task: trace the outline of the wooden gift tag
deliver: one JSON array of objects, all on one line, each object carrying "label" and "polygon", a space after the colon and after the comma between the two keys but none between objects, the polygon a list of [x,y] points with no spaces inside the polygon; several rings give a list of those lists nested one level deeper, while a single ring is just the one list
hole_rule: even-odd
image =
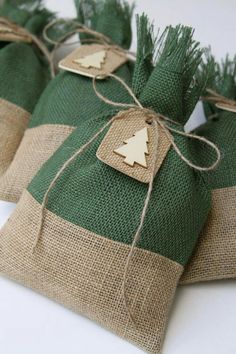
[{"label": "wooden gift tag", "polygon": [[9,23],[9,25],[7,22],[1,23],[1,20],[0,23],[0,41],[13,42],[21,42],[30,43],[32,42],[32,38],[22,29],[16,25],[14,24]]},{"label": "wooden gift tag", "polygon": [[170,140],[167,137],[160,126],[158,124],[158,148],[155,152],[155,142],[156,134],[152,125],[147,123],[146,121],[148,117],[141,111],[133,110],[123,111],[123,115],[115,120],[104,138],[97,151],[97,155],[98,159],[121,172],[143,183],[149,183],[152,176],[153,166],[157,153],[157,160],[155,169],[155,173],[157,173],[163,162],[171,146]]},{"label": "wooden gift tag", "polygon": [[106,46],[98,44],[93,44],[91,45],[83,45],[74,51],[65,58],[59,62],[59,67],[65,70],[92,78],[98,75],[102,75],[101,79],[102,78],[109,73],[113,73],[116,69],[125,63],[129,58],[123,53],[112,49],[112,47],[107,48]]}]

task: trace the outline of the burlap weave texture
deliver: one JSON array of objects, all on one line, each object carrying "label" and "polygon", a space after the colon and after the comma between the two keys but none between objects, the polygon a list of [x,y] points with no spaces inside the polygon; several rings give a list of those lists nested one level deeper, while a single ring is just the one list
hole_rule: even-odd
[{"label": "burlap weave texture", "polygon": [[[236,188],[236,160],[235,156],[236,148],[236,114],[231,111],[217,108],[217,100],[213,102],[208,98],[215,93],[222,95],[224,99],[236,100],[236,59],[231,59],[227,56],[225,60],[220,63],[216,62],[213,56],[209,56],[207,60],[200,69],[199,75],[204,76],[210,68],[207,87],[211,89],[211,94],[209,91],[205,92],[204,109],[206,116],[207,122],[199,127],[196,131],[196,133],[209,139],[218,145],[222,153],[222,159],[220,164],[217,169],[206,174],[206,179],[212,191],[212,209],[207,222],[203,230],[192,259],[189,263],[188,267],[181,280],[182,283],[231,278],[236,277],[236,229],[235,214],[236,196],[235,192]],[[197,147],[198,155],[203,164],[211,159],[203,147]]]},{"label": "burlap weave texture", "polygon": [[6,100],[0,99],[0,177],[5,172],[13,159],[16,151],[19,145],[31,115],[30,113]]},{"label": "burlap weave texture", "polygon": [[21,196],[22,192],[28,185],[32,178],[48,158],[50,158],[61,144],[70,134],[74,129],[73,127],[60,125],[43,125],[36,128],[27,129],[25,133],[24,138],[21,142],[16,153],[14,152],[15,156],[5,172],[0,178],[0,199],[13,202],[17,202]]},{"label": "burlap weave texture", "polygon": [[[19,106],[23,100],[26,107],[28,105],[30,111],[34,109],[28,128],[31,130],[39,127],[38,133],[47,133],[45,137],[40,134],[35,138],[34,129],[30,140],[30,132],[24,135],[20,149],[12,163],[10,168],[0,187],[0,198],[16,202],[24,189],[25,189],[37,170],[47,159],[55,149],[60,145],[55,142],[62,142],[61,135],[71,126],[71,131],[89,118],[108,114],[111,110],[110,106],[102,103],[93,91],[91,78],[87,78],[74,74],[66,72],[61,72],[49,84],[40,97],[40,98],[33,93],[42,86],[33,84],[32,78],[39,79],[39,85],[45,78],[43,74],[37,67],[27,64],[28,69],[23,77],[19,82],[14,98]],[[106,1],[94,2],[93,11],[90,7],[90,2],[83,1],[80,5],[76,2],[79,8],[78,20],[81,15],[81,23],[85,23],[90,28],[101,32],[109,36],[114,43],[128,49],[131,42],[131,27],[132,7],[119,1]],[[122,91],[119,96],[117,83],[107,80],[101,80],[100,86],[103,93],[116,95],[118,100],[125,101],[127,96]],[[133,65],[129,61],[115,72],[129,83],[131,82],[131,77]],[[15,46],[17,45],[18,50],[25,51],[24,56],[30,58],[28,51],[32,51],[30,45],[20,43],[14,44],[14,53],[12,54],[8,48],[8,62],[10,62],[10,54],[15,56]],[[12,67],[7,75],[3,76],[4,85],[0,80],[0,98],[1,96],[1,84],[5,92],[7,82],[13,80]],[[60,135],[52,137],[52,131],[48,133],[40,127],[55,125],[54,132]],[[17,73],[23,72],[21,57],[17,55]],[[14,6],[6,6],[10,13],[14,10]],[[107,21],[107,17],[114,17],[111,25]],[[25,81],[33,85],[28,91]],[[49,151],[41,152],[46,141],[44,149]],[[61,131],[57,127],[64,126]],[[28,0],[27,4],[34,0]],[[32,19],[32,28],[34,23]],[[1,59],[1,49],[0,54]]]},{"label": "burlap weave texture", "polygon": [[[18,147],[30,117],[41,94],[48,82],[50,77],[47,61],[42,53],[31,40],[24,42],[21,37],[15,35],[11,32],[5,32],[3,27],[3,32],[4,36],[0,39],[0,155],[0,175],[5,172],[9,164],[13,159],[15,153]],[[45,9],[41,1],[33,0],[3,0],[0,5],[0,18],[2,18],[2,22],[0,26],[4,26],[4,23],[8,22],[10,27],[14,29],[18,34],[27,31],[27,36],[28,40],[33,35],[39,39],[42,35],[42,31],[45,26],[54,16],[51,12]],[[8,103],[6,112],[6,102]]]},{"label": "burlap weave texture", "polygon": [[[84,102],[84,93],[89,92],[86,103],[81,108],[81,123],[68,137],[48,161],[40,169],[24,193],[15,212],[1,232],[0,242],[2,273],[91,318],[151,353],[159,353],[170,308],[179,278],[193,251],[210,208],[210,194],[202,173],[191,168],[176,152],[173,145],[168,152],[155,178],[139,241],[127,275],[127,297],[137,322],[136,329],[128,319],[121,290],[125,267],[134,237],[137,230],[147,194],[148,186],[115,170],[97,159],[96,152],[106,132],[98,133],[120,109],[112,107],[96,97],[90,82],[70,74],[62,73],[57,78],[74,86],[70,98],[62,88],[55,91],[58,96],[48,111],[48,115],[37,117],[61,119],[76,119],[75,105],[70,104],[76,97],[78,105],[78,82],[83,82],[84,91],[80,97]],[[154,46],[146,47],[147,21],[143,16],[143,23],[138,46],[139,57],[134,70],[133,90],[142,105],[168,117],[180,116],[180,120],[185,119],[196,98],[196,91],[191,90],[191,79],[194,74],[192,70],[186,77],[187,64],[194,61],[197,65],[200,52],[192,38],[192,30],[186,27],[169,28],[163,51],[155,68],[150,57]],[[133,103],[131,96],[111,80],[107,80],[99,85],[100,92],[112,100],[124,103]],[[173,132],[174,142],[186,159],[196,160],[190,148],[190,142],[183,133],[183,127],[178,125],[179,132]],[[132,72],[127,64],[118,70],[118,75],[129,84]],[[58,177],[47,197],[45,218],[40,219],[42,203],[56,175]],[[157,87],[162,95],[169,98],[169,106],[164,99],[156,100]],[[32,257],[30,252],[37,235],[39,239]],[[36,228],[43,221],[42,233],[38,234]],[[168,120],[169,130],[177,125]],[[92,102],[97,102],[97,114],[93,115],[95,107]],[[177,84],[172,79],[178,71]],[[59,98],[67,100],[66,108]],[[162,84],[159,80],[160,74],[164,74]],[[67,167],[59,174],[61,167]],[[41,125],[39,120],[34,126]],[[17,242],[15,235],[19,235]]]},{"label": "burlap weave texture", "polygon": [[140,249],[136,249],[128,277],[128,299],[135,317],[136,325],[132,323],[125,309],[121,289],[125,264],[130,246],[107,239],[66,221],[49,212],[46,216],[43,234],[35,255],[31,254],[32,247],[36,231],[35,226],[38,222],[40,206],[28,192],[24,192],[14,215],[0,233],[0,273],[25,285],[71,309],[84,315],[97,322],[127,340],[137,345],[149,353],[159,353],[163,341],[166,322],[176,286],[183,269],[181,265],[157,254]]},{"label": "burlap weave texture", "polygon": [[236,194],[236,187],[232,187],[213,190],[212,195],[213,198],[211,211],[196,248],[194,252],[193,256],[188,264],[182,277],[180,283],[184,284],[202,281],[206,281],[218,279],[231,278],[236,277],[236,220],[235,216]]}]

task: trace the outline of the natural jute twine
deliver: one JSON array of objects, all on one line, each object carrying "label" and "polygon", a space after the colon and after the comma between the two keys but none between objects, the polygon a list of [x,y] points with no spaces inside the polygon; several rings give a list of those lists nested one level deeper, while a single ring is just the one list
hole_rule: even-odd
[{"label": "natural jute twine", "polygon": [[[128,314],[132,321],[135,322],[128,303],[126,291],[127,285],[127,277],[129,270],[130,263],[140,238],[141,231],[143,226],[148,207],[152,192],[155,173],[156,160],[158,155],[158,126],[162,129],[178,156],[190,167],[198,171],[210,171],[216,168],[220,160],[221,156],[220,152],[217,146],[205,138],[177,130],[169,126],[168,122],[176,123],[171,119],[144,107],[142,105],[134,94],[130,87],[120,78],[113,74],[108,74],[106,75],[118,81],[127,91],[134,101],[134,104],[128,104],[115,102],[108,99],[99,93],[96,87],[96,81],[97,77],[93,77],[93,87],[96,94],[99,98],[108,104],[126,109],[130,109],[143,112],[143,114],[147,117],[146,121],[152,125],[156,132],[155,149],[156,153],[152,171],[152,176],[148,186],[148,190],[146,196],[138,227],[133,239],[124,270],[122,289],[125,307]],[[215,161],[211,166],[207,167],[195,165],[182,154],[175,142],[173,133],[203,142],[209,146],[215,151],[217,156]],[[124,111],[122,111],[105,124],[81,147],[66,161],[57,173],[48,188],[44,196],[41,207],[41,211],[37,234],[34,242],[32,251],[34,252],[36,248],[42,232],[44,222],[45,212],[48,200],[49,194],[52,189],[61,175],[71,163],[87,149],[98,137],[103,131],[117,119],[120,119],[124,117]]]},{"label": "natural jute twine", "polygon": [[[206,90],[209,95],[210,96],[203,96],[201,99],[204,101],[210,102],[215,104],[216,107],[223,110],[235,112],[236,114],[236,101],[228,98],[224,96],[219,94],[215,91],[211,89],[206,89]],[[209,117],[212,118],[219,116],[218,115],[218,113],[217,113],[213,115]]]},{"label": "natural jute twine", "polygon": [[52,78],[55,76],[55,70],[53,61],[51,58],[50,52],[48,50],[41,40],[40,40],[34,35],[25,29],[17,25],[13,22],[3,17],[0,17],[0,25],[2,24],[3,25],[7,27],[8,28],[0,27],[0,33],[11,33],[17,36],[21,35],[25,35],[26,36],[36,45],[38,49],[42,52],[49,64],[51,74]]}]

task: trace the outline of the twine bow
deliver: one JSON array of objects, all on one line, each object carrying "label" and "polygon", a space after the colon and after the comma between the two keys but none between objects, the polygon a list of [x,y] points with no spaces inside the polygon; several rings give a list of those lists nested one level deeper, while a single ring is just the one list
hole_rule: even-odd
[{"label": "twine bow", "polygon": [[[61,45],[62,46],[71,45],[77,43],[87,43],[100,44],[104,46],[108,50],[112,50],[123,56],[123,55],[128,56],[130,60],[134,60],[135,56],[135,53],[131,52],[112,42],[110,38],[102,33],[91,29],[75,20],[59,19],[55,19],[46,25],[43,31],[43,36],[46,41],[55,46],[51,52],[51,61],[54,62],[55,53]],[[57,25],[58,25],[70,22],[74,27],[74,28],[63,35],[59,39],[55,40],[51,38],[48,33],[50,29]],[[93,37],[93,38],[80,39],[80,41],[76,41],[71,43],[64,43],[72,37],[78,33],[83,34],[87,34]]]},{"label": "twine bow", "polygon": [[[131,261],[140,238],[140,237],[152,192],[155,175],[155,169],[158,153],[158,141],[159,139],[158,128],[161,128],[177,154],[188,166],[198,171],[209,171],[215,169],[219,162],[221,157],[220,151],[217,146],[205,138],[181,131],[173,128],[167,124],[171,122],[177,124],[179,124],[161,114],[155,112],[147,108],[143,107],[129,86],[119,77],[113,74],[108,74],[106,75],[118,81],[127,91],[135,102],[134,104],[128,104],[115,102],[110,100],[99,93],[96,87],[96,81],[97,77],[93,77],[93,87],[96,94],[103,101],[108,104],[126,109],[130,109],[140,111],[147,117],[147,122],[152,124],[155,131],[156,140],[154,141],[155,145],[155,162],[152,169],[152,175],[149,184],[142,212],[140,217],[140,221],[133,239],[126,262],[122,286],[122,292],[127,313],[134,324],[135,322],[128,303],[126,291],[127,287],[127,278]],[[212,148],[216,153],[216,161],[210,166],[200,166],[196,165],[184,156],[177,145],[174,138],[174,134],[176,134],[203,142]],[[43,229],[46,208],[50,191],[52,190],[58,179],[71,163],[79,156],[98,138],[101,133],[117,119],[122,119],[124,116],[124,111],[122,111],[112,118],[106,123],[82,146],[66,161],[57,173],[50,184],[44,196],[41,208],[40,220],[35,240],[33,246],[33,252],[35,251]]]},{"label": "twine bow", "polygon": [[49,64],[51,75],[53,78],[55,75],[55,70],[53,61],[51,60],[51,56],[46,46],[34,35],[28,31],[26,29],[19,26],[13,22],[3,17],[0,17],[0,33],[7,34],[12,34],[18,38],[24,38],[24,40],[28,43],[34,43],[41,52],[42,52]]},{"label": "twine bow", "polygon": [[202,100],[214,103],[217,108],[235,113],[236,113],[236,101],[228,98],[224,96],[219,94],[215,91],[211,89],[209,89],[205,90],[209,93],[209,96],[206,96],[202,97]]}]

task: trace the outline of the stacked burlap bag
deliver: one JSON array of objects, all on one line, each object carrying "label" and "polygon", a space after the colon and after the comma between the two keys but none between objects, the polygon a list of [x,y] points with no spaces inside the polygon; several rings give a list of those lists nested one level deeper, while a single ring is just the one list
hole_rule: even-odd
[{"label": "stacked burlap bag", "polygon": [[[42,95],[38,103],[16,154],[9,168],[0,180],[0,199],[16,202],[34,175],[42,165],[54,152],[75,128],[85,121],[93,117],[105,114],[110,111],[110,107],[99,100],[92,88],[92,83],[90,78],[83,76],[79,76],[73,73],[66,71],[61,71],[54,80],[52,80]],[[132,7],[125,2],[117,0],[101,0],[97,1],[85,0],[87,1],[76,2],[78,10],[78,20],[82,23],[89,26],[91,29],[107,35],[111,39],[113,43],[125,49],[129,48],[131,41],[131,27]],[[102,81],[98,84],[103,93],[116,92],[119,100],[123,100],[123,92],[117,92],[117,83],[111,81],[107,82]],[[116,74],[120,76],[130,84],[133,64],[128,61],[116,70]],[[87,42],[92,45],[96,38],[90,37]],[[79,35],[84,39],[86,38],[84,33]],[[70,29],[70,22],[68,26]]]},{"label": "stacked burlap bag", "polygon": [[[87,116],[39,171],[21,197],[17,208],[0,233],[0,273],[21,283],[77,312],[86,316],[150,353],[159,353],[162,344],[168,316],[178,282],[195,246],[211,205],[211,196],[203,175],[190,161],[195,161],[190,145],[193,138],[184,134],[182,127],[169,120],[180,117],[184,120],[190,115],[195,103],[199,98],[191,84],[194,74],[189,65],[199,65],[201,53],[196,43],[192,41],[192,29],[184,27],[168,28],[159,44],[158,58],[154,69],[151,61],[154,47],[151,31],[144,15],[138,22],[138,47],[131,91],[124,88],[125,81],[118,82],[120,77],[107,78],[103,83],[94,81],[96,92],[103,105],[105,100],[108,108],[98,115],[92,114],[90,105],[84,105],[84,116],[88,112]],[[153,181],[153,170],[149,183],[144,183],[116,170],[102,161],[96,156],[107,133],[110,121],[119,125],[123,117],[126,131],[132,130],[129,119],[134,116],[133,125],[145,118],[145,125],[153,139],[149,144],[156,141],[157,130],[161,148],[153,151],[161,156],[165,147],[162,143],[169,144],[169,148]],[[125,103],[126,107],[113,106],[114,102]],[[116,89],[105,90],[106,86],[116,85]],[[74,76],[78,83],[85,78]],[[133,98],[138,106],[127,106],[133,103]],[[72,108],[68,107],[68,118]]]},{"label": "stacked burlap bag", "polygon": [[[207,173],[207,179],[212,191],[212,208],[206,224],[201,234],[199,241],[189,264],[181,280],[182,284],[218,279],[231,278],[236,276],[236,231],[235,216],[236,194],[236,161],[235,157],[236,145],[236,59],[231,60],[228,58],[221,64],[217,64],[211,55],[202,67],[199,75],[207,77],[208,72],[208,81],[207,86],[210,90],[205,93],[204,106],[207,122],[198,128],[196,133],[209,139],[218,144],[222,152],[222,161],[218,169]],[[198,147],[198,152],[204,164],[208,158],[207,153]]]},{"label": "stacked burlap bag", "polygon": [[[5,173],[11,162],[19,145],[29,121],[34,108],[41,94],[50,78],[48,64],[43,54],[35,44],[31,37],[33,35],[40,39],[43,29],[52,18],[52,14],[44,8],[41,2],[36,0],[26,1],[21,0],[17,1],[9,0],[3,3],[0,7],[0,177]],[[8,191],[3,188],[1,194],[1,198],[8,199]]]}]

